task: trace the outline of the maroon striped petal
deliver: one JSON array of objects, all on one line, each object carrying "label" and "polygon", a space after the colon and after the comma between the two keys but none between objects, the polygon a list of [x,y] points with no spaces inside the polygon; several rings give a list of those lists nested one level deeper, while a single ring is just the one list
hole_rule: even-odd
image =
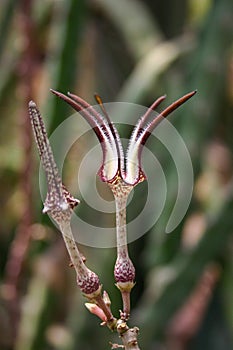
[{"label": "maroon striped petal", "polygon": [[124,178],[124,181],[128,183],[133,185],[146,179],[144,172],[142,171],[141,162],[141,157],[138,156],[139,150],[138,152],[138,147],[134,147],[137,145],[137,140],[144,131],[145,125],[149,117],[153,111],[167,96],[161,96],[149,107],[147,111],[138,121],[134,129],[130,138],[129,143],[127,150],[126,157],[126,170]]},{"label": "maroon striped petal", "polygon": [[122,143],[120,139],[120,136],[117,130],[114,125],[111,121],[107,112],[104,106],[103,102],[101,98],[98,94],[94,94],[95,98],[101,109],[111,130],[111,132],[114,138],[117,150],[118,158],[118,170],[120,174],[120,175],[123,179],[124,169],[124,153]]},{"label": "maroon striped petal", "polygon": [[141,144],[145,144],[145,143],[153,130],[154,130],[156,126],[158,126],[160,122],[175,110],[183,104],[194,95],[197,93],[197,90],[193,90],[195,91],[190,92],[174,102],[170,105],[151,121],[144,130],[142,134],[141,134],[139,138]]},{"label": "maroon striped petal", "polygon": [[137,139],[141,134],[144,130],[145,126],[145,124],[147,121],[152,112],[153,112],[166,97],[166,95],[162,95],[164,96],[159,97],[148,109],[144,115],[139,119],[132,133],[132,135],[130,139],[130,143],[131,141],[132,143],[137,140]]},{"label": "maroon striped petal", "polygon": [[104,182],[110,182],[114,179],[118,172],[119,168],[119,161],[120,155],[118,142],[120,142],[116,140],[119,135],[107,116],[104,114],[105,118],[100,114],[90,105],[84,100],[78,96],[73,94],[69,93],[69,97],[61,93],[51,89],[52,93],[53,93],[62,99],[70,105],[84,117],[89,124],[93,129],[96,134],[99,141],[101,145],[103,153],[103,160],[102,164],[98,173]]},{"label": "maroon striped petal", "polygon": [[162,120],[193,96],[197,91],[195,90],[185,95],[173,103],[160,113],[150,122],[145,126],[146,121],[152,112],[152,110],[158,106],[165,98],[165,96],[161,97],[154,102],[142,118],[138,122],[134,130],[130,139],[129,144],[127,151],[126,158],[126,174],[124,180],[128,183],[134,185],[141,181],[145,178],[142,170],[141,161],[141,153],[143,145],[145,144],[151,133],[154,129]]}]

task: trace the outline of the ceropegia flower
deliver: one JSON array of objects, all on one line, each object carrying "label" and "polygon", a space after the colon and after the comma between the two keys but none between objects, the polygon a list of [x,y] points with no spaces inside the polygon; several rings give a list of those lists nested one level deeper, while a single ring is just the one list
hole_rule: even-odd
[{"label": "ceropegia flower", "polygon": [[164,100],[166,96],[162,96],[155,101],[141,118],[137,122],[129,141],[126,155],[124,155],[122,144],[117,130],[110,120],[100,97],[96,95],[96,99],[102,110],[101,114],[80,97],[70,93],[67,96],[57,91],[50,90],[56,95],[65,101],[81,114],[91,126],[96,134],[102,148],[103,154],[103,160],[99,172],[100,179],[107,183],[111,189],[115,198],[116,204],[116,220],[117,242],[117,257],[114,272],[116,283],[122,294],[124,307],[123,314],[126,319],[129,313],[129,294],[134,284],[135,274],[135,270],[133,264],[128,255],[126,228],[126,205],[128,196],[133,187],[147,178],[142,170],[141,157],[143,147],[154,128],[167,116],[194,95],[196,91],[191,92],[185,95],[170,105],[156,116],[152,121],[148,121],[149,117],[154,109]]},{"label": "ceropegia flower", "polygon": [[87,298],[97,300],[105,310],[109,318],[109,310],[105,306],[100,295],[101,291],[101,285],[98,277],[94,272],[87,268],[79,251],[71,231],[70,222],[73,210],[74,207],[79,204],[79,200],[74,199],[62,183],[53,155],[42,118],[38,109],[33,101],[30,101],[29,106],[29,113],[33,130],[42,164],[46,174],[48,191],[43,210],[44,213],[48,212],[53,219],[59,226],[61,231],[71,260],[77,274],[77,283],[82,292]]},{"label": "ceropegia flower", "polygon": [[103,161],[99,171],[99,175],[102,181],[110,183],[118,182],[121,180],[127,185],[134,186],[138,183],[146,178],[141,165],[141,153],[142,147],[146,142],[154,128],[167,116],[195,94],[196,90],[187,94],[173,103],[159,114],[152,121],[148,122],[148,118],[153,110],[166,98],[166,96],[162,96],[155,101],[149,108],[147,112],[139,119],[132,133],[127,149],[126,156],[124,156],[122,144],[117,130],[110,120],[105,109],[100,97],[96,94],[95,97],[102,109],[102,114],[98,113],[94,108],[80,97],[70,93],[67,96],[51,89],[53,93],[68,103],[85,118],[92,127],[98,138],[103,150]]}]

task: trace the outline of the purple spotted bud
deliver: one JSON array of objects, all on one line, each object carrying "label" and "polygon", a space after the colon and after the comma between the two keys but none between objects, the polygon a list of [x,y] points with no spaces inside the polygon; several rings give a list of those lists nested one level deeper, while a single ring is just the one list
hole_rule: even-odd
[{"label": "purple spotted bud", "polygon": [[84,268],[82,272],[77,275],[77,284],[80,289],[85,296],[86,297],[89,299],[94,299],[100,294],[101,290],[101,285],[98,276],[93,272],[87,268]]},{"label": "purple spotted bud", "polygon": [[124,291],[128,291],[128,292],[132,289],[134,285],[135,273],[135,269],[132,262],[128,256],[124,258],[118,257],[115,266],[114,270],[114,274],[116,282],[116,286],[123,292]]}]

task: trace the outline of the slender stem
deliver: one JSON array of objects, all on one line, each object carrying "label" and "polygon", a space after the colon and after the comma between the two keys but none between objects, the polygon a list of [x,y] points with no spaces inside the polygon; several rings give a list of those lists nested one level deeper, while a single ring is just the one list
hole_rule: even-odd
[{"label": "slender stem", "polygon": [[123,311],[121,314],[121,319],[126,320],[129,318],[130,312],[130,292],[134,285],[135,269],[132,262],[129,257],[128,251],[127,240],[126,217],[126,212],[127,198],[133,187],[133,186],[127,184],[118,178],[116,182],[109,185],[113,193],[115,198],[116,208],[116,227],[117,249],[117,258],[114,270],[116,285],[121,292],[123,304]]},{"label": "slender stem", "polygon": [[122,196],[115,196],[116,208],[116,224],[117,246],[117,259],[115,267],[115,277],[117,281],[117,285],[121,292],[123,305],[123,312],[121,312],[121,318],[126,321],[130,315],[130,293],[132,288],[134,284],[135,270],[132,262],[129,257],[128,252],[127,240],[126,219],[126,208],[128,193]]},{"label": "slender stem", "polygon": [[[87,268],[79,251],[73,236],[72,231],[70,226],[70,222],[64,222],[60,224],[60,226],[62,233],[63,238],[68,252],[72,263],[75,269],[77,276],[83,276],[84,280],[85,280],[85,276],[88,276],[91,272],[91,274],[95,274]],[[109,307],[106,305],[100,293],[101,287],[100,285],[100,289],[93,295],[93,299],[95,300],[97,304],[103,311],[106,316],[108,322],[107,322],[110,328],[111,328],[112,324],[114,324],[114,318]]]},{"label": "slender stem", "polygon": [[117,256],[124,259],[128,257],[127,237],[126,222],[126,206],[127,202],[128,194],[124,196],[115,196],[116,210],[116,227],[117,247]]},{"label": "slender stem", "polygon": [[77,274],[78,275],[82,274],[86,272],[87,268],[83,261],[83,259],[79,251],[73,236],[69,222],[61,224],[60,223],[60,227],[62,232],[63,239],[65,243],[69,256]]},{"label": "slender stem", "polygon": [[121,291],[122,298],[123,304],[123,311],[120,315],[121,319],[126,320],[128,320],[129,319],[131,306],[130,300],[130,296],[131,290],[126,290],[128,291]]},{"label": "slender stem", "polygon": [[107,322],[109,325],[111,329],[111,325],[114,324],[115,320],[115,319],[112,314],[110,309],[105,303],[101,295],[98,295],[95,299],[97,304],[103,311],[106,316],[108,322]]}]

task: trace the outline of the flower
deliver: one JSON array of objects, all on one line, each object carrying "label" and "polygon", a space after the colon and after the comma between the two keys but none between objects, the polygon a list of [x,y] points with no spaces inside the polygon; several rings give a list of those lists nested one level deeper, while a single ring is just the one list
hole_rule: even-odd
[{"label": "flower", "polygon": [[54,90],[50,90],[56,95],[62,99],[70,105],[83,116],[93,129],[101,145],[103,153],[103,159],[102,164],[98,173],[102,181],[106,182],[111,189],[115,198],[116,206],[116,226],[117,248],[117,257],[114,270],[116,285],[121,292],[123,303],[123,311],[120,316],[124,320],[128,319],[130,312],[130,293],[135,283],[135,268],[128,254],[126,224],[126,206],[128,196],[134,186],[147,179],[142,169],[141,159],[142,149],[154,128],[167,116],[194,95],[197,91],[192,91],[177,100],[161,112],[148,123],[148,119],[154,109],[164,100],[166,96],[161,96],[152,104],[144,115],[137,122],[131,135],[125,156],[119,134],[108,115],[101,99],[98,95],[95,95],[96,100],[102,110],[102,114],[98,113],[93,107],[80,97],[68,92],[68,96]]},{"label": "flower", "polygon": [[125,156],[119,134],[109,117],[99,96],[95,95],[96,100],[102,109],[103,115],[99,113],[89,104],[80,97],[70,93],[67,96],[61,93],[51,89],[52,92],[73,107],[76,111],[80,112],[93,129],[102,147],[103,153],[103,161],[100,169],[98,173],[102,181],[106,182],[110,184],[115,184],[122,181],[125,185],[134,186],[146,178],[141,165],[141,154],[142,148],[153,130],[163,119],[194,95],[197,91],[193,91],[185,95],[173,103],[156,116],[152,121],[148,122],[148,118],[153,110],[167,97],[165,96],[161,96],[151,105],[147,111],[138,121],[131,135]]}]

